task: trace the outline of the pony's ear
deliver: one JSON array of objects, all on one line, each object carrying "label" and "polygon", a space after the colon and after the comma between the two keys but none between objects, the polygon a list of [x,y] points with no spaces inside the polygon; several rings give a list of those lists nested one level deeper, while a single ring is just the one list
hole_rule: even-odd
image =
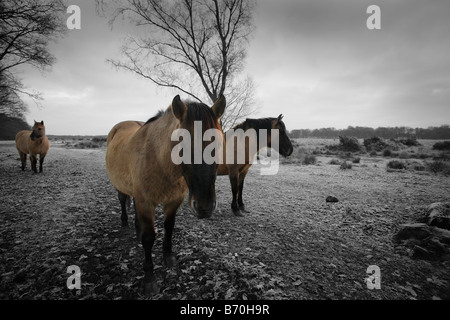
[{"label": "pony's ear", "polygon": [[219,118],[223,115],[226,105],[226,100],[224,96],[222,94],[217,101],[216,99],[216,101],[212,107],[212,109],[217,119],[221,119]]},{"label": "pony's ear", "polygon": [[281,114],[280,114],[277,119],[276,121],[276,125],[278,125],[278,123],[282,120],[284,116]]},{"label": "pony's ear", "polygon": [[187,112],[187,108],[186,106],[181,100],[179,95],[178,95],[176,96],[175,96],[172,102],[172,111],[176,118],[180,120],[181,123],[183,121],[185,117]]},{"label": "pony's ear", "polygon": [[283,116],[281,113],[277,118],[273,124],[273,126],[275,129],[283,118]]},{"label": "pony's ear", "polygon": [[44,121],[41,121],[41,124],[44,125]]},{"label": "pony's ear", "polygon": [[38,123],[35,119],[34,122],[35,125]]}]

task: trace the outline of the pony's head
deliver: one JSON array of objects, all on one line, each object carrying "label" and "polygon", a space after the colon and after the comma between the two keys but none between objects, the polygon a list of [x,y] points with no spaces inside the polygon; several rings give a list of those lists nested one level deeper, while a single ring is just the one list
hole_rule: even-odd
[{"label": "pony's head", "polygon": [[278,129],[279,131],[279,148],[278,152],[284,157],[290,156],[291,155],[293,151],[293,147],[290,139],[287,134],[286,126],[282,120],[283,116],[281,113],[277,118],[273,118],[272,123],[272,128],[274,129]]},{"label": "pony's head", "polygon": [[[284,122],[282,121],[283,115],[280,114],[277,118],[266,118],[252,119],[248,118],[242,123],[234,127],[233,129],[241,129],[245,131],[252,129],[256,131],[258,147],[257,145],[258,150],[264,147],[272,148],[272,129],[277,129],[279,134],[278,137],[279,138],[278,145],[278,153],[285,157],[291,155],[293,151],[293,147],[291,141],[288,136],[286,128]],[[267,133],[267,141],[265,145],[260,145],[260,134],[262,129]]]},{"label": "pony's head", "polygon": [[[185,129],[190,133],[189,135],[191,150],[191,161],[184,161],[180,164],[183,176],[189,189],[189,205],[198,218],[207,218],[211,216],[216,206],[215,182],[218,165],[217,160],[210,164],[204,161],[203,154],[205,148],[217,139],[223,139],[223,135],[219,120],[223,113],[227,102],[223,96],[216,101],[212,107],[210,107],[202,103],[192,102],[183,103],[178,95],[172,101],[172,111],[175,116],[180,122],[180,128]],[[209,129],[215,129],[220,136],[211,141],[203,141],[203,134]],[[196,133],[197,135],[195,121],[201,122],[201,137],[195,138]],[[201,161],[198,161],[200,155],[194,155],[201,150]],[[221,149],[215,151],[221,153]]]},{"label": "pony's head", "polygon": [[34,121],[34,124],[32,128],[32,132],[30,136],[31,140],[35,140],[45,136],[45,130],[44,121],[38,122]]}]

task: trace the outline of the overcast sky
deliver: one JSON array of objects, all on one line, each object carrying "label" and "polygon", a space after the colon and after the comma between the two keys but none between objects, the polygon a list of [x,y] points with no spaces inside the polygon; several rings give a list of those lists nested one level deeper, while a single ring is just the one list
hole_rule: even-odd
[{"label": "overcast sky", "polygon": [[[338,1],[312,0],[257,0],[255,19],[256,30],[250,43],[245,72],[253,78],[257,86],[258,112],[254,117],[277,116],[283,112],[287,129],[359,126],[403,126],[420,127],[437,126],[450,123],[450,0],[342,0]],[[96,16],[93,1],[69,0],[69,4],[79,5],[81,9],[81,30],[68,30],[67,35],[49,48],[58,59],[51,71],[44,74],[28,69],[22,74],[25,86],[41,91],[45,100],[41,109],[30,103],[30,112],[27,116],[28,122],[45,120],[48,134],[61,134],[104,135],[118,122],[125,120],[147,120],[158,110],[168,106],[176,92],[156,87],[148,81],[126,72],[113,69],[105,60],[119,57],[121,38],[133,28],[117,24],[112,31],[104,18]],[[369,16],[366,12],[367,7],[374,4],[381,8],[381,30],[369,30],[365,24]]]}]

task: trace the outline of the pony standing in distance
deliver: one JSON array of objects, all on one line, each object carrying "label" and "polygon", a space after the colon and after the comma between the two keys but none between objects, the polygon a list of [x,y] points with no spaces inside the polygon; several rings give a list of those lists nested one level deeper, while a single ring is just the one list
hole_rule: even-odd
[{"label": "pony standing in distance", "polygon": [[[211,108],[204,104],[192,102],[183,103],[178,95],[173,100],[171,106],[164,112],[160,111],[157,115],[146,122],[128,121],[122,122],[113,127],[107,139],[106,166],[110,180],[117,190],[122,209],[122,223],[127,225],[126,200],[133,196],[136,212],[135,228],[143,246],[145,255],[144,268],[144,291],[148,294],[157,293],[158,289],[153,271],[152,248],[156,236],[155,229],[155,209],[158,204],[163,204],[164,222],[163,257],[166,265],[171,268],[176,262],[175,255],[172,251],[172,235],[175,222],[176,211],[182,203],[189,189],[189,204],[198,218],[205,218],[210,217],[216,205],[215,185],[218,163],[207,164],[202,160],[202,164],[194,164],[182,163],[177,165],[172,161],[171,152],[176,143],[171,140],[172,133],[177,129],[185,129],[189,131],[192,145],[194,140],[194,121],[201,121],[203,133],[209,129],[218,129],[223,140],[223,134],[218,120],[224,112],[226,102],[223,96],[215,102]],[[202,151],[210,143],[203,142]],[[191,157],[195,159],[192,152]]]},{"label": "pony standing in distance", "polygon": [[[282,121],[283,115],[280,115],[276,118],[249,119],[229,130],[236,130],[241,129],[245,132],[250,129],[254,129],[257,135],[256,144],[257,142],[256,148],[250,148],[249,143],[245,143],[245,163],[239,164],[237,160],[238,158],[237,154],[239,147],[234,146],[234,160],[231,164],[226,162],[227,157],[225,153],[224,158],[224,163],[219,165],[218,171],[217,175],[229,175],[232,192],[232,201],[231,206],[233,213],[237,216],[242,216],[242,212],[248,212],[245,208],[242,196],[244,182],[246,175],[252,164],[253,160],[260,149],[266,147],[271,148],[271,129],[279,129],[279,150],[277,150],[282,156],[286,157],[292,154],[293,150],[292,144],[287,134],[284,122]],[[259,134],[262,129],[267,131],[267,145],[259,145]],[[235,134],[230,135],[228,131],[225,134],[226,140],[230,138],[235,139]],[[251,153],[252,149],[255,153]],[[224,153],[226,149],[224,148]]]},{"label": "pony standing in distance", "polygon": [[23,130],[17,133],[15,138],[16,146],[20,156],[21,162],[21,167],[23,171],[26,166],[26,162],[27,154],[31,155],[30,156],[31,167],[35,174],[37,171],[37,155],[39,155],[39,172],[43,172],[43,162],[46,155],[49,149],[49,143],[48,139],[45,134],[45,130],[44,121],[38,122],[34,121],[34,125],[32,131],[28,130]]}]

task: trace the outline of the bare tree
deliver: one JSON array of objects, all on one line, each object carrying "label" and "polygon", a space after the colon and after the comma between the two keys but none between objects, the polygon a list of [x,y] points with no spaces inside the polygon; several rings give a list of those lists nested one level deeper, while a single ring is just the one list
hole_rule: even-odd
[{"label": "bare tree", "polygon": [[26,89],[18,75],[18,68],[23,65],[30,65],[40,70],[44,71],[54,63],[55,59],[48,50],[48,43],[64,33],[65,23],[61,20],[66,8],[62,1],[48,0],[17,0],[13,1],[0,1],[0,113],[21,118],[28,109],[20,97],[23,95],[27,95],[37,102],[41,99],[40,94]]},{"label": "bare tree", "polygon": [[100,11],[110,16],[111,25],[120,17],[124,17],[139,27],[139,35],[128,36],[121,49],[124,59],[120,61],[109,60],[114,66],[130,71],[150,80],[158,86],[176,89],[196,100],[202,102],[207,100],[214,101],[223,93],[227,98],[227,109],[223,123],[224,127],[231,125],[238,120],[254,112],[254,85],[250,78],[240,79],[238,74],[243,70],[249,39],[254,27],[252,23],[252,15],[255,4],[254,0],[178,0],[172,1],[150,0],[138,0],[116,1],[96,0]]},{"label": "bare tree", "polygon": [[[20,80],[16,79],[11,73],[7,72],[0,72],[0,114],[4,114],[10,117],[22,118],[22,116],[26,113],[27,109],[26,105],[22,100],[19,95],[23,90],[23,86]],[[37,100],[40,97],[36,97]]]},{"label": "bare tree", "polygon": [[237,124],[241,120],[246,118],[256,112],[256,106],[257,102],[254,94],[255,92],[255,86],[253,80],[249,77],[247,77],[242,80],[238,81],[234,81],[230,84],[229,84],[225,94],[227,98],[227,109],[225,113],[221,118],[222,126],[224,130],[232,127]]}]

